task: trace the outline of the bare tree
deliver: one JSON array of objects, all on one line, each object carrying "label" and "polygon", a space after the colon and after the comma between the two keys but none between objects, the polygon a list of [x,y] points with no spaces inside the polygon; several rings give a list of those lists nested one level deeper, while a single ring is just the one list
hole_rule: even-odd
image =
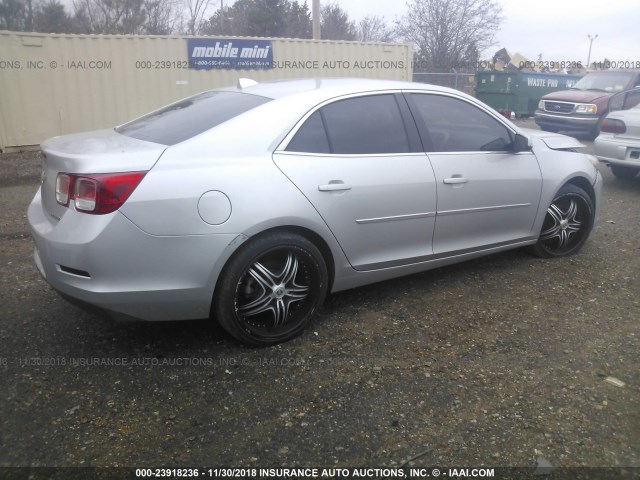
[{"label": "bare tree", "polygon": [[211,35],[258,36],[264,36],[294,38],[311,38],[311,21],[310,14],[307,4],[294,0],[238,0],[230,7],[225,6],[224,10],[218,9],[201,28],[199,33]]},{"label": "bare tree", "polygon": [[31,0],[26,1],[22,0],[0,0],[0,29],[19,31],[28,31],[32,29],[34,8],[33,1]]},{"label": "bare tree", "polygon": [[357,33],[355,23],[349,19],[348,12],[344,11],[335,1],[332,3],[327,3],[322,5],[320,13],[321,33],[321,38],[331,40],[355,40]]},{"label": "bare tree", "polygon": [[183,22],[183,16],[182,3],[178,0],[144,0],[144,8],[147,16],[146,21],[143,27],[145,34],[156,35],[168,35],[182,30]]},{"label": "bare tree", "polygon": [[35,31],[45,33],[74,33],[74,27],[71,18],[67,12],[64,5],[58,0],[47,0],[37,11],[34,18],[34,27]]},{"label": "bare tree", "polygon": [[384,17],[373,15],[371,16],[367,16],[361,19],[357,26],[357,40],[364,42],[393,42],[395,34],[393,30],[388,26]]},{"label": "bare tree", "polygon": [[426,62],[430,71],[448,71],[469,61],[469,56],[494,44],[494,36],[502,20],[502,8],[496,0],[409,0],[407,4],[408,13],[397,22],[397,34],[416,46],[416,56],[419,61]]},{"label": "bare tree", "polygon": [[143,33],[143,26],[146,20],[146,15],[143,0],[74,0],[73,4],[75,13],[74,20],[78,29],[83,33],[102,34],[136,34]]},{"label": "bare tree", "polygon": [[210,5],[211,0],[184,0],[188,11],[187,26],[187,34],[194,35],[198,34],[203,26],[205,15]]},{"label": "bare tree", "polygon": [[25,6],[25,31],[34,31],[34,18],[38,7],[37,0],[24,0]]}]

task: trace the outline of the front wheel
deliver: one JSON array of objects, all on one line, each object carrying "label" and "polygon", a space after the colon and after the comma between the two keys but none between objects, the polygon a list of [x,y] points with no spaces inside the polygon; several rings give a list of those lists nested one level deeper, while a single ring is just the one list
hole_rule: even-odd
[{"label": "front wheel", "polygon": [[632,167],[613,165],[610,166],[612,172],[615,177],[622,179],[631,179],[635,178],[638,173],[638,169]]},{"label": "front wheel", "polygon": [[540,257],[549,258],[566,256],[576,253],[582,246],[587,239],[593,226],[594,218],[594,209],[592,200],[584,190],[572,184],[567,184],[561,188],[548,208],[538,241],[533,247],[533,252]]},{"label": "front wheel", "polygon": [[322,254],[314,244],[302,236],[292,233],[269,233],[252,240],[237,253],[223,270],[214,298],[212,313],[224,329],[239,341],[256,346],[266,346],[289,340],[300,334],[324,300],[328,286],[328,273]]}]

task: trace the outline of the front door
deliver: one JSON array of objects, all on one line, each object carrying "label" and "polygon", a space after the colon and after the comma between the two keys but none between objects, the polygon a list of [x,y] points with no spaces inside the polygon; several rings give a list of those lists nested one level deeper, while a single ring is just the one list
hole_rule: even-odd
[{"label": "front door", "polygon": [[434,254],[444,254],[501,245],[531,238],[533,225],[538,209],[541,194],[542,178],[536,157],[531,151],[515,153],[511,152],[514,135],[505,125],[476,105],[459,98],[446,95],[410,93],[410,103],[414,112],[422,122],[423,136],[427,136],[428,155],[434,170],[437,187],[438,203],[433,245]]}]

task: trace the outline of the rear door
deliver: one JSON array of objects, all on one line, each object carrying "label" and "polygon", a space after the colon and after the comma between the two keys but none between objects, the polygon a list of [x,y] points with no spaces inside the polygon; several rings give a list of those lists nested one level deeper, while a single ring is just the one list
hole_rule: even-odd
[{"label": "rear door", "polygon": [[353,267],[359,270],[368,270],[410,263],[421,260],[432,254],[432,240],[436,208],[436,189],[433,171],[421,146],[416,127],[403,96],[398,93],[382,93],[349,97],[327,103],[308,115],[300,126],[274,155],[275,163],[315,207],[334,234]]},{"label": "rear door", "polygon": [[536,157],[531,151],[515,153],[511,152],[514,135],[504,124],[476,105],[461,98],[446,94],[424,93],[407,93],[409,103],[418,123],[428,155],[434,170],[437,187],[438,204],[433,245],[434,254],[448,254],[512,243],[531,237],[533,225],[540,199],[542,183],[541,174]]}]

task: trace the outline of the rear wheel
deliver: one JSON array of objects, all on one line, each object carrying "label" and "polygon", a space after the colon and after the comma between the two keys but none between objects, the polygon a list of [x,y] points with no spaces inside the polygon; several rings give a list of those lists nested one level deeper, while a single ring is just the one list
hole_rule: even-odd
[{"label": "rear wheel", "polygon": [[549,258],[566,256],[576,253],[582,246],[588,237],[593,226],[594,216],[594,209],[590,196],[582,189],[570,183],[561,188],[548,208],[538,241],[533,247],[533,252],[540,257]]},{"label": "rear wheel", "polygon": [[273,345],[293,338],[301,333],[324,300],[328,285],[327,269],[322,255],[314,244],[302,236],[291,233],[271,233],[257,238],[246,245],[232,259],[223,270],[214,299],[212,313],[226,331],[243,343],[258,346]]},{"label": "rear wheel", "polygon": [[611,165],[610,167],[612,172],[615,177],[622,179],[631,179],[635,178],[639,170],[635,168],[623,166]]}]

